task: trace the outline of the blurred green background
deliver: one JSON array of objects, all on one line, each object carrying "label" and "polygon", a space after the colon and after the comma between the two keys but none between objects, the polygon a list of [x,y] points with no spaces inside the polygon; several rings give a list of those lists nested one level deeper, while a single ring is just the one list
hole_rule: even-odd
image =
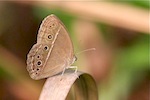
[{"label": "blurred green background", "polygon": [[149,61],[149,1],[145,0],[146,1],[135,0],[131,1],[129,0],[121,1],[115,0],[111,1],[107,1],[83,2],[66,2],[62,1],[58,2],[51,1],[44,2],[30,1],[9,1],[11,2],[0,1],[0,100],[36,100],[39,96],[44,83],[45,79],[37,81],[33,80],[30,78],[26,69],[26,56],[30,49],[31,49],[32,45],[36,43],[36,37],[40,23],[46,16],[52,13],[59,17],[65,25],[68,31],[72,41],[74,45],[75,54],[83,50],[90,48],[96,48],[96,51],[86,52],[77,56],[79,60],[74,64],[78,66],[78,70],[91,74],[94,78],[97,83],[99,94],[99,100],[149,100],[149,80],[150,78]]}]

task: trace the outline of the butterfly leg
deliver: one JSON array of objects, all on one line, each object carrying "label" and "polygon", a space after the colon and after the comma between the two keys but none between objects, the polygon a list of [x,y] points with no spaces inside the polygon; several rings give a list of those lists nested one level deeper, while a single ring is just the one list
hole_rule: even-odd
[{"label": "butterfly leg", "polygon": [[74,73],[77,77],[79,79],[78,75],[76,74],[78,69],[78,67],[76,66],[70,66],[66,68],[69,69],[67,68],[75,69]]},{"label": "butterfly leg", "polygon": [[[67,69],[72,68],[70,69],[75,69],[74,74],[76,75],[78,67],[76,66],[70,66],[68,67],[64,67],[63,71],[62,72],[61,77],[63,76],[66,70]],[[79,79],[78,75],[77,76]],[[61,78],[61,79],[62,79],[63,78]]]},{"label": "butterfly leg", "polygon": [[67,70],[69,68],[75,69],[75,72],[73,73],[76,73],[78,69],[78,67],[76,66],[69,66],[68,68],[67,66]]},{"label": "butterfly leg", "polygon": [[64,72],[65,73],[66,68],[65,66],[62,72],[61,76],[63,76]]},{"label": "butterfly leg", "polygon": [[64,74],[67,68],[68,69],[70,67],[64,67],[64,68],[61,74],[61,78],[60,81],[61,81]]}]

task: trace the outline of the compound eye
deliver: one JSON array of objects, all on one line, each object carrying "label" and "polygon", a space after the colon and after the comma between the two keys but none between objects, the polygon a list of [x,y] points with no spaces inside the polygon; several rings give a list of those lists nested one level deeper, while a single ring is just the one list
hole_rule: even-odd
[{"label": "compound eye", "polygon": [[78,58],[75,56],[74,60],[75,59],[76,62]]}]

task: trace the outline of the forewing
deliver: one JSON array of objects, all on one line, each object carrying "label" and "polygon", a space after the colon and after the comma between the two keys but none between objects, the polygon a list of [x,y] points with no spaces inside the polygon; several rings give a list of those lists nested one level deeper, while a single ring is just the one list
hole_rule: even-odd
[{"label": "forewing", "polygon": [[45,66],[42,72],[42,73],[45,77],[47,76],[56,74],[60,72],[66,67],[70,66],[74,61],[74,57],[73,46],[71,40],[67,31],[65,27],[59,19],[55,16],[54,16],[57,20],[59,24],[60,28],[57,35],[56,40],[55,40],[53,48],[49,56]]}]

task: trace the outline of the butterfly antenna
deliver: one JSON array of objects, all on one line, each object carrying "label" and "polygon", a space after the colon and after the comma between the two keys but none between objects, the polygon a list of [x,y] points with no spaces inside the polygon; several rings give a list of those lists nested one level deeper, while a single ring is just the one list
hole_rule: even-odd
[{"label": "butterfly antenna", "polygon": [[96,50],[96,48],[89,48],[91,49],[87,49],[80,52],[76,53],[76,55],[80,54],[84,52]]}]

